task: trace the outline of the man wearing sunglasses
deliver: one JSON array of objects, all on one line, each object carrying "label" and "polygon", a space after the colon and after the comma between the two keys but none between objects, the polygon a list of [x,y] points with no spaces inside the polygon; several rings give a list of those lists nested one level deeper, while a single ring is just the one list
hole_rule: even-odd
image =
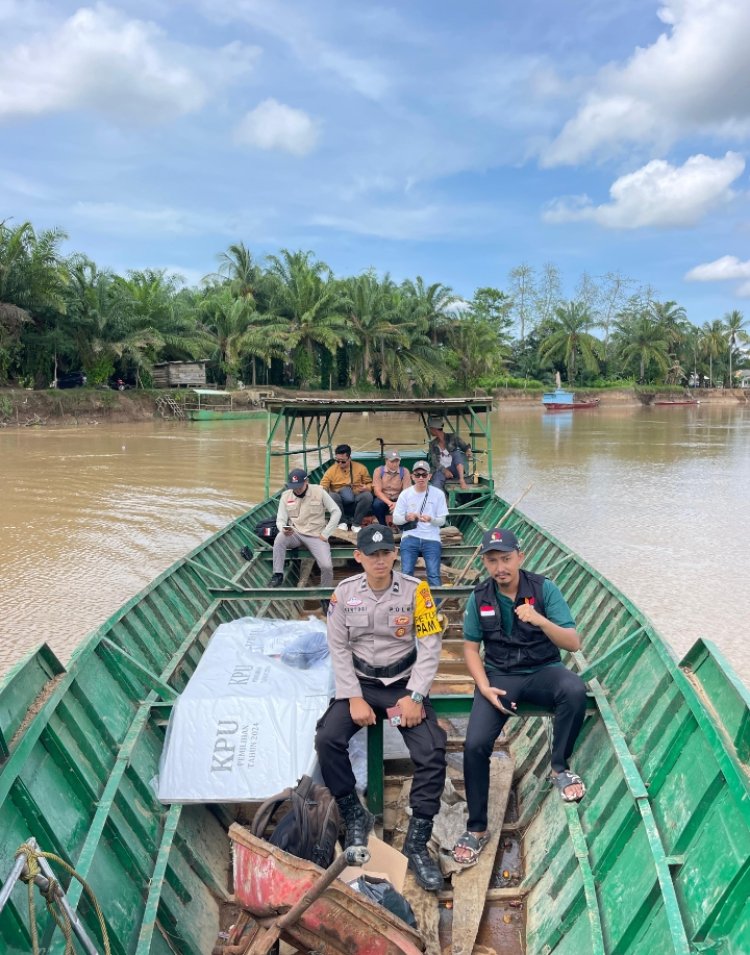
[{"label": "man wearing sunglasses", "polygon": [[[342,512],[342,521],[339,525],[339,529],[344,530],[350,528],[356,533],[360,530],[364,517],[370,514],[373,502],[372,483],[368,470],[363,464],[351,460],[351,447],[345,443],[335,447],[334,458],[335,463],[328,468],[320,482],[320,486],[328,492]],[[350,515],[353,504],[353,516],[347,517],[347,509]]]},{"label": "man wearing sunglasses", "polygon": [[428,582],[432,586],[441,586],[440,568],[442,548],[439,529],[445,524],[448,511],[445,495],[441,489],[429,484],[430,467],[427,461],[417,461],[412,470],[414,486],[400,493],[393,514],[393,525],[402,529],[400,548],[402,573],[412,575],[419,555],[424,558]]}]

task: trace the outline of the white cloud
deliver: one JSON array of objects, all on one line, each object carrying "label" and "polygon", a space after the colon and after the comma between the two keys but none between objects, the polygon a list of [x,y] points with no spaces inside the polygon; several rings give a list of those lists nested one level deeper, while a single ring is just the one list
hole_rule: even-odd
[{"label": "white cloud", "polygon": [[750,297],[750,260],[742,261],[735,256],[725,255],[713,261],[696,266],[686,273],[685,279],[689,281],[704,282],[740,281],[740,285],[734,290],[736,296],[745,298]]},{"label": "white cloud", "polygon": [[306,113],[269,98],[260,103],[255,109],[247,113],[235,128],[234,133],[235,142],[264,150],[281,150],[300,156],[306,155],[314,149],[318,138],[318,126]]},{"label": "white cloud", "polygon": [[745,0],[666,0],[659,16],[668,28],[650,47],[638,48],[624,66],[607,66],[599,72],[578,111],[542,155],[543,165],[576,164],[594,154],[612,155],[625,143],[655,144],[662,151],[679,138],[692,133],[717,133],[744,140],[750,133],[750,58],[747,54],[747,39],[750,34],[750,4]]},{"label": "white cloud", "polygon": [[354,55],[350,49],[357,43],[347,42],[337,47],[319,37],[328,28],[328,32],[334,32],[346,17],[340,8],[335,10],[333,23],[326,21],[326,12],[322,5],[297,4],[283,0],[235,0],[230,4],[217,4],[216,0],[199,0],[199,4],[205,15],[220,20],[240,20],[284,43],[305,68],[327,72],[341,80],[350,88],[364,97],[374,100],[381,100],[391,87],[392,64],[387,67],[377,58]]},{"label": "white cloud", "polygon": [[563,198],[555,201],[543,213],[544,220],[553,223],[572,221],[592,221],[609,229],[633,229],[647,227],[690,227],[695,225],[714,209],[730,200],[734,196],[730,186],[744,171],[745,161],[738,153],[728,152],[723,158],[715,159],[701,154],[690,157],[682,166],[675,166],[664,160],[654,160],[634,172],[618,178],[610,188],[611,203],[595,206],[588,197]]},{"label": "white cloud", "polygon": [[217,84],[232,81],[249,70],[257,58],[258,50],[235,43],[219,51],[201,51],[171,42],[154,23],[128,18],[104,3],[82,8],[62,23],[31,36],[5,54],[0,82],[0,119],[74,110],[94,110],[120,120],[147,122],[196,111],[203,106]]},{"label": "white cloud", "polygon": [[457,208],[435,203],[409,206],[385,204],[375,206],[360,206],[350,212],[317,214],[312,217],[310,224],[343,231],[355,235],[370,236],[399,241],[413,241],[459,237],[467,235],[475,236],[491,229],[497,217],[497,210],[486,204],[482,205],[463,203]]},{"label": "white cloud", "polygon": [[720,281],[743,279],[750,280],[750,260],[743,262],[735,256],[726,255],[716,260],[699,265],[690,270],[685,277],[688,281],[699,281],[703,282]]},{"label": "white cloud", "polygon": [[231,227],[228,221],[216,216],[204,215],[198,212],[165,206],[136,207],[129,204],[113,202],[80,202],[73,204],[70,208],[70,216],[96,226],[102,231],[119,235],[170,235],[189,236],[202,235],[208,232],[231,233]]}]

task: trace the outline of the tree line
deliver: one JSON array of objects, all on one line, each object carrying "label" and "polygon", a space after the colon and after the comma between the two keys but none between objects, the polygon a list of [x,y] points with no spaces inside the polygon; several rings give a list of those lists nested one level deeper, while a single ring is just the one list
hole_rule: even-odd
[{"label": "tree line", "polygon": [[101,268],[83,254],[62,255],[65,234],[59,229],[36,231],[30,222],[17,225],[0,221],[0,383],[47,388],[65,371],[84,371],[93,386],[117,377],[147,388],[156,362],[208,359],[208,380],[231,388],[239,382],[304,388],[378,390],[425,394],[454,390],[549,384],[557,371],[570,386],[595,387],[621,383],[728,386],[738,368],[749,364],[744,346],[750,341],[742,312],[734,310],[699,327],[689,321],[685,309],[618,273],[581,277],[572,299],[565,300],[558,268],[548,263],[539,270],[523,264],[510,271],[504,288],[481,287],[467,300],[442,283],[427,284],[421,277],[398,282],[373,270],[341,279],[311,252],[283,250],[260,261],[239,241],[219,254],[217,268],[196,287],[187,287],[178,275],[151,269],[129,271],[123,276]]}]

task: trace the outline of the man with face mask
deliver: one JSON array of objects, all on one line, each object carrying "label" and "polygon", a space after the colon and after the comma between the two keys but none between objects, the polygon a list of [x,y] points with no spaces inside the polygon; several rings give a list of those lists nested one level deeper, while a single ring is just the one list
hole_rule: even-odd
[{"label": "man with face mask", "polygon": [[[307,473],[302,468],[290,471],[286,489],[280,497],[276,523],[279,531],[274,541],[273,554],[273,573],[269,586],[276,587],[282,584],[286,550],[290,547],[305,546],[316,561],[320,570],[321,586],[333,588],[333,569],[329,538],[339,521],[341,510],[328,493],[319,485],[310,485]],[[328,601],[324,600],[322,609],[327,610]],[[326,523],[326,511],[329,516]]]}]

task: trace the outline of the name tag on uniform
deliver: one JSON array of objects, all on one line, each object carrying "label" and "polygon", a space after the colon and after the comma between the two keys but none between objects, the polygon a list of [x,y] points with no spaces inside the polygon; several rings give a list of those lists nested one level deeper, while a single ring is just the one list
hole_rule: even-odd
[{"label": "name tag on uniform", "polygon": [[494,607],[490,605],[480,605],[480,616],[485,617],[495,616],[496,614]]}]

